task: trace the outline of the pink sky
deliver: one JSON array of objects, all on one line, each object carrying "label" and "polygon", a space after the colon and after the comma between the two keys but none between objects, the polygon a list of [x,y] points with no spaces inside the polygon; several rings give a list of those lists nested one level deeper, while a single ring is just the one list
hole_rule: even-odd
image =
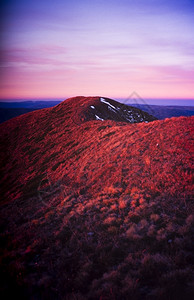
[{"label": "pink sky", "polygon": [[19,0],[14,2],[10,0],[3,7],[3,30],[1,36],[2,43],[1,48],[1,78],[0,85],[1,99],[65,98],[78,95],[92,96],[99,95],[115,98],[124,98],[134,91],[146,98],[182,98],[194,99],[194,21],[192,1],[172,1],[170,5],[167,1],[158,1],[156,6],[155,1],[137,1],[115,0],[102,2],[97,0],[91,1],[50,1],[30,1]]}]

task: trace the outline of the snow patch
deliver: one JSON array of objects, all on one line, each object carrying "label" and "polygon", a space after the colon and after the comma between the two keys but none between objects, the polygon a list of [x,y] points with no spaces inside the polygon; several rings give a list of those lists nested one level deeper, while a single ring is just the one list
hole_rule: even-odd
[{"label": "snow patch", "polygon": [[113,105],[108,102],[103,98],[100,98],[100,101],[108,105],[114,109],[116,109]]},{"label": "snow patch", "polygon": [[100,116],[95,115],[97,121],[98,120],[104,121],[105,120],[99,117]]},{"label": "snow patch", "polygon": [[130,116],[126,119],[131,123],[134,123],[135,121],[132,116]]},{"label": "snow patch", "polygon": [[116,113],[115,109],[111,108],[113,107],[108,106],[108,109],[115,113]]}]

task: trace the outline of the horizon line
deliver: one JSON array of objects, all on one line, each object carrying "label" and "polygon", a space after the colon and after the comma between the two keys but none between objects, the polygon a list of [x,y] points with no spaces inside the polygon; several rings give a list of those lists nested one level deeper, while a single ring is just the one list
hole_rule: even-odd
[{"label": "horizon line", "polygon": [[171,98],[165,97],[143,97],[137,94],[137,96],[135,97],[131,97],[130,99],[130,96],[126,97],[119,96],[111,97],[113,96],[95,95],[80,95],[61,97],[24,97],[18,98],[20,97],[12,98],[0,98],[0,102],[7,101],[13,101],[11,100],[20,101],[35,101],[48,100],[46,101],[53,100],[60,100],[62,101],[70,98],[79,97],[101,97],[113,99],[131,100],[135,99],[156,100],[194,100],[194,96],[193,98],[187,97],[177,97],[179,98],[173,97],[169,97]]},{"label": "horizon line", "polygon": [[[106,96],[103,98],[108,98],[122,103],[128,105],[137,104],[135,105],[140,105],[171,106],[188,106],[193,107],[194,105],[194,98],[147,98],[149,97],[144,98],[136,94],[136,97],[133,97],[129,96],[128,98],[120,97],[112,97],[110,98]],[[31,98],[10,98],[4,99],[6,98],[0,98],[0,103],[5,103],[9,104],[13,103],[34,102],[41,102],[39,101],[46,102],[62,102],[68,99],[73,97],[59,98],[60,97],[54,98],[42,98],[44,97],[36,98],[38,97],[33,98],[29,97]],[[87,97],[101,97],[99,96],[84,96]],[[80,96],[75,96],[75,97],[79,97]]]}]

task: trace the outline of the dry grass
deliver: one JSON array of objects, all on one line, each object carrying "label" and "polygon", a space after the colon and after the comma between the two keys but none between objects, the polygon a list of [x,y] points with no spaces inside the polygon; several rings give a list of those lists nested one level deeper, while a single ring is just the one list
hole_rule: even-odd
[{"label": "dry grass", "polygon": [[3,185],[0,223],[1,227],[0,241],[2,246],[0,256],[2,277],[1,290],[4,299],[8,299],[12,291],[22,299],[38,300],[49,299],[63,300],[82,299],[100,300],[111,299],[121,300],[192,299],[194,292],[194,278],[193,265],[194,261],[193,244],[194,223],[192,189],[192,137],[191,133],[193,118],[176,118],[144,124],[129,125],[110,121],[90,121],[77,126],[70,117],[74,109],[67,103],[64,109],[60,106],[21,117],[6,128],[2,126],[1,161],[0,167],[3,175],[1,181]]}]

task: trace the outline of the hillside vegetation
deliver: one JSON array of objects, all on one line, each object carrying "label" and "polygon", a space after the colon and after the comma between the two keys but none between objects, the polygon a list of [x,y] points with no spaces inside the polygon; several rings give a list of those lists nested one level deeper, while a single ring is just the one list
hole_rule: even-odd
[{"label": "hillside vegetation", "polygon": [[67,100],[54,107],[33,112],[10,120],[0,125],[1,147],[0,167],[1,173],[1,230],[0,241],[2,246],[0,256],[2,275],[1,290],[5,300],[13,293],[23,299],[68,299],[114,300],[143,299],[192,299],[194,292],[194,239],[194,210],[192,177],[193,167],[193,131],[194,117],[183,117],[152,121],[144,119],[141,123],[122,122],[118,120],[95,120],[91,106],[96,107],[107,114],[108,108],[101,105],[98,97],[75,97]]}]

